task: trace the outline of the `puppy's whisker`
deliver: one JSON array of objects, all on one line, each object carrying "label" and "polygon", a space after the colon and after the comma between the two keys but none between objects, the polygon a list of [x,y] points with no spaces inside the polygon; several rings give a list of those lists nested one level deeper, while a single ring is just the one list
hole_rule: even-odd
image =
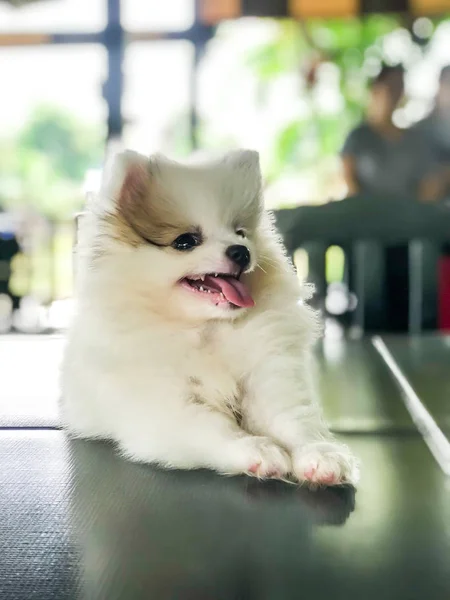
[{"label": "puppy's whisker", "polygon": [[272,259],[268,256],[263,255],[261,258],[261,260],[264,264],[265,263],[273,265],[277,265],[278,264],[277,261],[276,261]]},{"label": "puppy's whisker", "polygon": [[266,267],[277,267],[277,263],[268,260],[264,260],[263,263]]}]

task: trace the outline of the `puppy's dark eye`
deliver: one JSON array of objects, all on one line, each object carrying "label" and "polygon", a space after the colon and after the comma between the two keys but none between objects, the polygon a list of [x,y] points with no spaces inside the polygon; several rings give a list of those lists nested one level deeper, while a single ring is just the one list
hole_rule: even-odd
[{"label": "puppy's dark eye", "polygon": [[193,249],[201,244],[201,239],[199,235],[189,233],[185,233],[176,238],[172,245],[173,248],[179,251],[188,251]]},{"label": "puppy's dark eye", "polygon": [[239,227],[236,231],[236,235],[241,236],[239,237],[245,238],[246,236],[246,231],[244,229],[240,228]]}]

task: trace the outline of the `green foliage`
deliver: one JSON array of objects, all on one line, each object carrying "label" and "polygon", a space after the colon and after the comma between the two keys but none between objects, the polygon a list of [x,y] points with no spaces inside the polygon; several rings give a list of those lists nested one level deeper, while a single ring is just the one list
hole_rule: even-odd
[{"label": "green foliage", "polygon": [[286,164],[294,164],[296,163],[300,153],[301,141],[304,137],[305,126],[304,122],[299,121],[295,121],[290,123],[280,131],[274,141],[274,146],[273,151],[272,162],[269,167],[266,176],[268,180],[275,178],[283,169]]},{"label": "green foliage", "polygon": [[36,109],[22,130],[14,139],[3,141],[0,145],[0,205],[10,208],[29,207],[49,217],[66,217],[83,203],[82,186],[87,169],[98,167],[102,156],[103,141],[101,134],[95,129],[86,125],[57,107],[49,106],[41,106]]},{"label": "green foliage", "polygon": [[276,34],[271,41],[256,47],[249,53],[245,59],[246,63],[258,76],[261,81],[266,82],[271,82],[275,78],[288,71],[297,69],[299,65],[299,56],[302,56],[308,48],[307,40],[301,34],[301,30],[298,23],[290,20],[279,21],[279,26]]},{"label": "green foliage", "polygon": [[97,133],[84,124],[77,121],[73,116],[53,107],[44,106],[37,109],[23,131],[18,140],[19,146],[25,150],[37,151],[47,156],[56,172],[63,177],[76,182],[82,181],[88,168],[97,163],[101,158],[101,144]]}]

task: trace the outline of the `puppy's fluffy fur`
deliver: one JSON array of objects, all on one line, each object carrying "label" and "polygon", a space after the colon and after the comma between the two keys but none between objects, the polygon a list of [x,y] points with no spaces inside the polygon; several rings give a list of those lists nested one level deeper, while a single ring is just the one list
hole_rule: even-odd
[{"label": "puppy's fluffy fur", "polygon": [[[123,454],[135,461],[156,463],[171,468],[210,468],[225,474],[247,473],[262,477],[286,477],[328,484],[357,481],[357,463],[347,448],[334,440],[323,422],[313,383],[311,347],[319,332],[315,314],[304,302],[308,292],[301,287],[263,208],[261,177],[257,152],[239,151],[208,163],[184,166],[157,155],[149,159],[129,151],[118,156],[107,171],[101,192],[91,203],[80,225],[77,268],[78,310],[69,337],[63,368],[62,418],[71,435],[114,440]],[[242,254],[230,257],[229,247],[239,246]],[[200,289],[205,274],[205,288]]]}]

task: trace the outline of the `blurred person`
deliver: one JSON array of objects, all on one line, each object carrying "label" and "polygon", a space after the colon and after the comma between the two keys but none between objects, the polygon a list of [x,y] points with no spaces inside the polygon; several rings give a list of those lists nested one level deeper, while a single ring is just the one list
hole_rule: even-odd
[{"label": "blurred person", "polygon": [[[348,189],[348,199],[323,207],[311,208],[310,221],[316,232],[323,231],[323,237],[317,236],[306,244],[302,243],[309,255],[309,281],[315,284],[320,296],[316,301],[316,307],[321,307],[326,292],[325,271],[325,250],[331,245],[338,243],[346,253],[346,278],[350,291],[354,290],[352,268],[352,244],[339,242],[342,227],[347,232],[344,238],[357,240],[359,230],[372,232],[365,239],[378,239],[388,232],[391,240],[387,249],[372,243],[370,250],[370,264],[363,274],[364,300],[364,327],[369,330],[407,331],[408,327],[409,303],[409,256],[407,242],[396,243],[392,223],[397,223],[398,240],[412,239],[405,236],[406,229],[417,230],[420,217],[430,223],[441,218],[423,207],[439,197],[436,175],[439,170],[435,154],[424,141],[424,136],[416,128],[402,129],[394,124],[393,115],[404,94],[404,68],[384,66],[371,84],[366,115],[363,122],[350,133],[341,152],[344,171]],[[427,329],[436,328],[436,268],[438,253],[431,243],[425,243],[422,249],[422,326]],[[296,228],[284,222],[285,230],[293,241],[297,237]],[[299,209],[296,218],[300,221],[306,217],[307,209]],[[362,219],[372,221],[360,225]],[[351,316],[347,311],[343,322]],[[287,219],[295,219],[291,213]],[[334,239],[333,228],[337,232]]]},{"label": "blurred person", "polygon": [[399,66],[384,66],[371,84],[365,120],[349,134],[341,152],[345,179],[350,196],[359,193],[376,198],[382,196],[397,196],[423,200],[432,199],[434,192],[430,183],[435,167],[434,160],[423,141],[423,137],[415,128],[401,129],[393,123],[393,114],[404,95],[404,68]]},{"label": "blurred person", "polygon": [[[377,198],[406,198],[412,201],[434,201],[439,195],[439,185],[436,180],[436,162],[423,139],[423,135],[414,128],[402,129],[395,125],[393,116],[404,95],[404,69],[402,65],[392,66],[383,66],[371,84],[365,118],[363,122],[350,133],[345,142],[341,153],[345,180],[348,188],[349,195],[361,194],[376,201]],[[367,307],[369,324],[372,313],[374,321],[379,321],[380,304],[384,302],[384,326],[391,331],[405,331],[408,326],[408,294],[409,282],[408,247],[403,244],[387,248],[374,262],[373,268],[374,274],[370,287],[373,292],[372,306]],[[376,288],[380,289],[378,280],[384,272],[385,288],[381,296],[375,293]],[[347,263],[349,287],[352,288],[351,257]],[[347,250],[347,258],[352,254]]]},{"label": "blurred person", "polygon": [[432,188],[428,198],[432,201],[438,201],[450,199],[450,65],[443,67],[440,73],[438,90],[435,99],[434,106],[429,115],[417,124],[414,128],[417,133],[421,135],[428,151],[430,151],[436,163],[436,170],[433,179],[429,184]]},{"label": "blurred person", "polygon": [[[427,148],[432,154],[437,164],[437,169],[433,180],[429,182],[430,192],[429,197],[430,201],[448,203],[450,199],[450,65],[446,65],[440,72],[438,89],[433,108],[429,115],[417,124],[415,128],[422,137]],[[439,262],[439,328],[446,331],[450,331],[450,243],[442,247],[442,255]]]}]

